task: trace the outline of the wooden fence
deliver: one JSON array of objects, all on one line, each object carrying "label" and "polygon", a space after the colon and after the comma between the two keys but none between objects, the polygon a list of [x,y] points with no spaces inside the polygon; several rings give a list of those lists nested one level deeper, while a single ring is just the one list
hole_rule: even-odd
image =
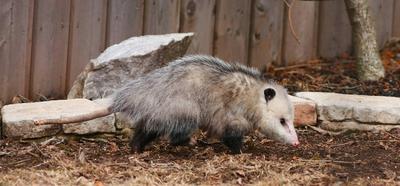
[{"label": "wooden fence", "polygon": [[[107,47],[132,36],[178,32],[196,32],[197,36],[190,47],[189,53],[213,54],[226,60],[239,62],[261,68],[272,63],[279,65],[291,65],[320,56],[325,57],[333,57],[351,51],[351,33],[343,0],[332,0],[324,2],[296,1],[291,11],[293,27],[301,43],[296,42],[291,32],[287,15],[288,9],[282,0],[116,0],[0,0],[0,100],[7,102],[17,94],[32,98],[40,94],[57,98],[63,98],[76,77],[90,59],[95,57]],[[392,36],[400,36],[400,0],[369,0],[371,12],[376,21],[378,40],[380,47]]]}]

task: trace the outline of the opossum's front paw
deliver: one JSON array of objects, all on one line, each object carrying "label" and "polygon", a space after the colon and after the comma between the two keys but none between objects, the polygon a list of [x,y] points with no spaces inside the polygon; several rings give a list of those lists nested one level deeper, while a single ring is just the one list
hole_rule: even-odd
[{"label": "opossum's front paw", "polygon": [[240,148],[236,149],[234,149],[230,148],[231,155],[232,154],[241,154],[241,149]]},{"label": "opossum's front paw", "polygon": [[222,140],[225,145],[229,148],[232,154],[239,154],[241,153],[242,141],[243,138],[241,137],[234,137],[230,136],[232,137],[224,137]]}]

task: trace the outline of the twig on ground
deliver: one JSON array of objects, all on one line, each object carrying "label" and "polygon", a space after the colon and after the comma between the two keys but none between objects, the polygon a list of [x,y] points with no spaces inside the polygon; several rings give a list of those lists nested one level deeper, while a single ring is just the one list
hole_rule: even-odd
[{"label": "twig on ground", "polygon": [[333,163],[348,164],[358,164],[363,163],[358,161],[357,162],[353,161],[348,161],[332,160],[323,160],[325,159],[319,160],[308,160],[300,159],[300,161],[309,162],[318,162]]},{"label": "twig on ground", "polygon": [[10,152],[1,152],[0,150],[0,158],[2,156],[9,155],[12,153]]},{"label": "twig on ground", "polygon": [[23,159],[19,161],[11,163],[5,164],[3,165],[6,166],[17,166],[23,164],[23,163],[31,161],[31,158],[27,158],[29,159]]},{"label": "twig on ground", "polygon": [[282,67],[275,68],[272,70],[277,71],[287,70],[299,68],[313,66],[318,65],[320,66],[329,65],[332,63],[320,63],[320,60],[314,60],[316,61],[301,64],[293,65]]},{"label": "twig on ground", "polygon": [[348,145],[351,145],[355,143],[355,141],[351,141],[344,143],[340,144],[336,144],[329,146],[332,147],[336,147]]},{"label": "twig on ground", "polygon": [[32,168],[36,168],[49,163],[50,162],[44,161],[46,162],[42,162],[33,166],[32,167]]},{"label": "twig on ground", "polygon": [[41,155],[44,157],[50,157],[42,151],[37,145],[36,143],[32,143],[32,145],[40,154]]},{"label": "twig on ground", "polygon": [[345,129],[341,131],[336,132],[332,131],[328,131],[318,127],[310,126],[312,125],[306,125],[309,127],[315,131],[316,131],[324,135],[329,134],[327,135],[335,136],[343,134],[349,131],[348,129]]},{"label": "twig on ground", "polygon": [[301,75],[307,77],[311,80],[315,80],[315,78],[310,75],[303,72],[304,73],[296,71],[295,71],[291,71],[289,72],[285,72],[285,74],[296,74]]},{"label": "twig on ground", "polygon": [[367,140],[369,141],[365,141],[368,142],[400,142],[400,140]]},{"label": "twig on ground", "polygon": [[41,146],[45,146],[49,144],[51,142],[56,140],[57,139],[55,136],[51,138],[40,143]]},{"label": "twig on ground", "polygon": [[40,158],[40,155],[37,154],[30,151],[29,151],[26,153],[34,157],[39,158]]},{"label": "twig on ground", "polygon": [[337,87],[335,88],[346,90],[355,89],[360,87],[360,85],[354,85],[356,86],[349,87],[349,86]]},{"label": "twig on ground", "polygon": [[400,140],[400,138],[396,136],[395,136],[390,133],[386,131],[384,131],[385,133],[386,134],[393,138],[397,140]]},{"label": "twig on ground", "polygon": [[98,142],[107,143],[108,145],[109,141],[108,140],[100,138],[87,138],[83,137],[83,138],[80,139],[82,140],[92,142]]}]

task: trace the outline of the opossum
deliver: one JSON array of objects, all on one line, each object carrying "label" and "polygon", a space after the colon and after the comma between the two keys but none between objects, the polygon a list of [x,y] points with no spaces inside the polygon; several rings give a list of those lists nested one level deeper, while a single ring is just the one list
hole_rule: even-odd
[{"label": "opossum", "polygon": [[130,146],[133,152],[143,152],[146,145],[160,136],[168,136],[172,145],[185,145],[189,143],[194,132],[199,129],[206,131],[208,136],[219,138],[233,153],[240,153],[243,140],[243,136],[255,130],[259,130],[263,134],[278,141],[296,146],[300,144],[293,123],[294,116],[292,105],[288,98],[288,93],[283,87],[272,81],[265,79],[258,70],[234,63],[226,63],[220,59],[214,57],[202,55],[194,55],[180,58],[161,68],[153,71],[130,82],[113,95],[111,108],[112,112],[120,112],[132,119],[135,124],[135,131],[131,140]]}]

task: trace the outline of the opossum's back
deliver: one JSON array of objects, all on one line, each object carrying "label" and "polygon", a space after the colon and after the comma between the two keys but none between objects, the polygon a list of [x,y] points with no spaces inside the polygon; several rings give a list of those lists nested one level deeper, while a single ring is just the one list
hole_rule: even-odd
[{"label": "opossum's back", "polygon": [[152,72],[129,83],[116,93],[113,98],[112,108],[113,112],[123,112],[131,118],[135,120],[146,118],[147,119],[166,121],[184,117],[198,120],[200,111],[199,106],[197,102],[198,98],[193,92],[197,91],[195,85],[196,83],[191,82],[192,77],[188,77],[193,74],[187,71],[189,69],[181,68],[172,68],[168,66]]},{"label": "opossum's back", "polygon": [[[243,89],[239,82],[247,82],[240,79],[260,79],[260,73],[253,69],[238,65],[224,63],[223,61],[216,58],[205,56],[189,56],[176,60],[169,65],[151,72],[129,83],[123,88],[115,94],[112,108],[114,112],[123,112],[127,113],[133,118],[139,118],[148,117],[152,118],[159,117],[164,118],[170,115],[184,115],[190,117],[199,117],[200,107],[204,107],[206,101],[212,100],[216,97],[220,96],[224,94],[224,86],[234,89]],[[236,76],[237,80],[234,78],[223,78],[229,77],[233,74],[241,74],[240,76]],[[222,84],[230,82],[234,86],[228,86]],[[229,80],[229,82],[223,81]]]}]

